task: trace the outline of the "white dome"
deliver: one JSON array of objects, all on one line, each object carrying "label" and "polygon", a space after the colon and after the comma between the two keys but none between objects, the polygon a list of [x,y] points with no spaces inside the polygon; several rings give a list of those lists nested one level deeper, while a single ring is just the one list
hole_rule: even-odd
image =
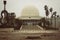
[{"label": "white dome", "polygon": [[34,6],[28,6],[24,8],[23,8],[21,16],[26,16],[30,17],[35,16],[39,16],[39,12],[37,8]]}]

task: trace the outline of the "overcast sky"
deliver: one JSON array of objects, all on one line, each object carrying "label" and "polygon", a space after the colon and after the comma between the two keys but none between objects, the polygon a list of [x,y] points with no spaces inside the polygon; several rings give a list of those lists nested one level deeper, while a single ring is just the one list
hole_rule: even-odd
[{"label": "overcast sky", "polygon": [[[45,6],[46,4],[49,8],[52,7],[55,12],[56,10],[58,15],[59,14],[60,16],[60,0],[6,0],[7,2],[7,7],[6,7],[8,12],[11,13],[11,12],[15,12],[17,17],[21,16],[21,12],[24,7],[27,6],[32,5],[36,7],[37,7],[38,11],[39,9],[40,16],[45,16],[44,4]],[[0,14],[3,9],[3,0],[0,0]]]}]

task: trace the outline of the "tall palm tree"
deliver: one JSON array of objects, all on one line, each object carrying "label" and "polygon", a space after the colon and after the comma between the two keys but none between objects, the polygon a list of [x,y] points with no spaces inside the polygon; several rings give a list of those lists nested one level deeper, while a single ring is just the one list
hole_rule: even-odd
[{"label": "tall palm tree", "polygon": [[53,12],[52,14],[53,8],[50,8],[51,16],[51,25],[52,27],[52,22],[53,14],[52,16]]},{"label": "tall palm tree", "polygon": [[46,5],[44,6],[46,17],[46,23],[44,24],[46,24],[48,20],[47,19],[48,15],[49,17],[49,13],[48,6]]}]

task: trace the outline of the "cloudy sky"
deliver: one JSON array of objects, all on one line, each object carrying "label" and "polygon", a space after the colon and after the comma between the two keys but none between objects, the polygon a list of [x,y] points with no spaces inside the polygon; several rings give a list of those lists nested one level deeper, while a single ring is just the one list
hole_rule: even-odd
[{"label": "cloudy sky", "polygon": [[[53,9],[53,11],[57,11],[57,15],[58,13],[60,16],[60,0],[6,0],[7,2],[7,4],[6,9],[9,13],[14,12],[16,13],[16,17],[22,16],[21,15],[21,13],[24,7],[32,5],[34,6],[39,10],[40,16],[45,16],[44,5],[47,5],[50,10],[50,7],[54,8]],[[0,14],[3,9],[3,0],[0,0]]]}]

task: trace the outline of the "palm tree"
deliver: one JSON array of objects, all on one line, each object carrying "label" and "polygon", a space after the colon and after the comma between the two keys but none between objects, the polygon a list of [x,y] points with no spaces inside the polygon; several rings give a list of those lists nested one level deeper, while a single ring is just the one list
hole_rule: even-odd
[{"label": "palm tree", "polygon": [[54,13],[53,11],[53,14],[55,17],[54,16],[55,20],[55,29],[56,27],[56,15],[57,17],[56,12],[57,14],[56,10]]},{"label": "palm tree", "polygon": [[53,15],[52,14],[53,8],[50,8],[51,16],[51,27],[52,25],[52,21]]},{"label": "palm tree", "polygon": [[[46,5],[44,6],[46,17],[46,23],[44,24],[46,24],[48,20],[47,19],[48,15],[49,17],[49,13],[48,6]],[[49,25],[48,24],[48,26],[49,26]]]}]

